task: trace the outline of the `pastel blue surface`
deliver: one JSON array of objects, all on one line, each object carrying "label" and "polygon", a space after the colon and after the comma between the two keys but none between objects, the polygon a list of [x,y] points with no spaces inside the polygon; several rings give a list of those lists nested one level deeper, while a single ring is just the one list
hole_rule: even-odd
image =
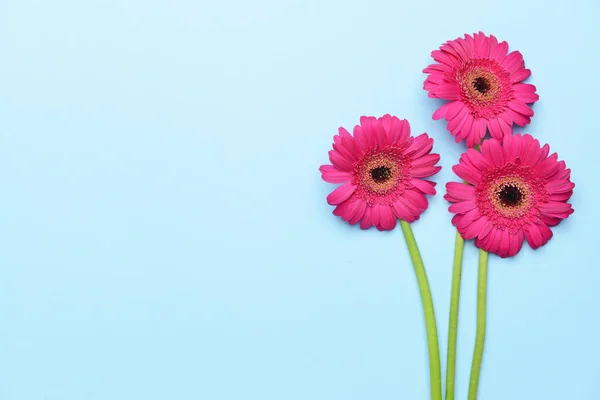
[{"label": "pastel blue surface", "polygon": [[[480,400],[598,400],[600,389],[600,270],[598,266],[598,134],[597,123],[599,7],[596,1],[384,1],[360,2],[309,0],[204,1],[182,0],[2,0],[0,10],[0,400],[162,399],[245,400],[417,400],[429,398],[425,335],[420,300],[401,232],[362,231],[334,217],[324,198],[335,186],[321,182],[319,172],[338,126],[352,127],[362,115],[395,114],[410,120],[414,134],[426,131],[436,139],[435,150],[443,155],[438,187],[455,178],[450,169],[464,148],[447,135],[444,122],[430,120],[437,105],[421,88],[430,52],[446,40],[479,30],[494,34],[523,53],[540,97],[532,124],[525,129],[556,150],[572,170],[574,215],[555,229],[551,243],[535,252],[526,247],[515,259],[490,258],[488,334],[480,387]],[[454,231],[441,194],[414,227],[429,272],[437,314],[444,365]],[[476,250],[468,243],[465,254],[459,336],[457,399],[466,398],[475,324]]]}]

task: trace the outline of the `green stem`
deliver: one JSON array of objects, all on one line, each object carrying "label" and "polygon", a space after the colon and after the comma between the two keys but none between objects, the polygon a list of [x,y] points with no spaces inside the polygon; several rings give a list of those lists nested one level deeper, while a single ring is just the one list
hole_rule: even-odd
[{"label": "green stem", "polygon": [[488,259],[488,253],[480,248],[479,255],[478,290],[477,299],[477,321],[475,345],[472,364],[469,388],[468,400],[477,400],[478,385],[484,347],[486,324],[486,303],[487,281]]},{"label": "green stem", "polygon": [[455,396],[455,377],[456,363],[457,341],[459,306],[462,265],[463,258],[464,240],[457,230],[456,235],[454,258],[451,292],[451,300],[449,320],[448,337],[447,367],[446,374],[446,400],[454,400]]},{"label": "green stem", "polygon": [[401,220],[400,223],[414,268],[421,296],[425,319],[426,330],[428,345],[430,376],[430,391],[432,400],[442,400],[441,370],[440,363],[440,357],[436,323],[432,297],[425,269],[413,232],[409,223]]}]

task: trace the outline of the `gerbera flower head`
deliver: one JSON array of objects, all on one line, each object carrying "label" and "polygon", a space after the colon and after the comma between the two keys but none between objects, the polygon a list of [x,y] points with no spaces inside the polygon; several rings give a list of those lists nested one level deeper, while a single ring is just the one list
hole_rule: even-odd
[{"label": "gerbera flower head", "polygon": [[472,147],[483,139],[487,129],[492,137],[501,140],[506,136],[512,134],[512,123],[523,126],[529,123],[534,113],[528,104],[536,102],[539,98],[534,85],[521,83],[532,74],[525,66],[521,53],[517,51],[508,53],[508,43],[498,41],[496,37],[479,32],[472,36],[467,34],[462,38],[449,41],[430,54],[436,62],[423,70],[428,76],[424,83],[424,89],[428,91],[428,97],[450,100],[433,113],[433,119],[445,118],[448,123],[447,128],[458,142],[465,140],[468,147]]},{"label": "gerbera flower head", "polygon": [[559,161],[556,153],[549,155],[549,145],[540,146],[540,142],[527,134],[506,137],[502,143],[494,138],[483,142],[480,153],[474,149],[468,149],[461,157],[458,164],[453,167],[453,171],[467,183],[450,182],[446,185],[447,193],[444,198],[453,203],[448,210],[455,214],[452,221],[464,239],[475,239],[475,246],[503,257],[513,256],[519,252],[525,239],[534,250],[547,243],[552,236],[551,228],[574,212],[568,201],[573,193],[574,184],[570,180],[570,169],[566,168],[564,161]]},{"label": "gerbera flower head", "polygon": [[380,118],[364,116],[360,118],[360,125],[355,126],[352,135],[344,128],[339,128],[339,134],[334,136],[333,150],[329,152],[330,165],[321,165],[320,170],[323,180],[330,183],[343,183],[327,197],[328,204],[336,206],[333,213],[351,224],[359,223],[363,230],[373,226],[380,230],[392,230],[397,224],[397,218],[410,222],[416,221],[429,205],[425,195],[435,195],[435,182],[423,179],[437,173],[442,168],[435,165],[440,159],[440,155],[431,153],[434,141],[425,133],[415,137],[410,136],[410,127],[408,122],[388,114]]}]

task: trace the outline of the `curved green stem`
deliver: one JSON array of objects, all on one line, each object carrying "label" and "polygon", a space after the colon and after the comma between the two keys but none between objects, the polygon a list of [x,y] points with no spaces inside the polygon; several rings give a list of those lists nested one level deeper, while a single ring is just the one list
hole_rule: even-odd
[{"label": "curved green stem", "polygon": [[432,297],[425,269],[413,232],[409,223],[401,220],[400,222],[401,226],[415,271],[423,305],[428,345],[430,376],[430,391],[432,400],[442,400],[441,370],[440,363],[440,357],[436,323]]},{"label": "curved green stem", "polygon": [[456,235],[454,258],[451,291],[451,300],[449,320],[448,337],[447,365],[446,374],[446,400],[454,400],[455,390],[455,377],[456,363],[457,341],[459,306],[461,279],[463,255],[464,244],[464,240],[457,230]]},{"label": "curved green stem", "polygon": [[480,248],[479,255],[478,288],[477,299],[477,321],[475,345],[472,364],[469,387],[468,400],[477,400],[478,385],[484,347],[486,324],[486,303],[487,281],[488,259],[488,253]]}]

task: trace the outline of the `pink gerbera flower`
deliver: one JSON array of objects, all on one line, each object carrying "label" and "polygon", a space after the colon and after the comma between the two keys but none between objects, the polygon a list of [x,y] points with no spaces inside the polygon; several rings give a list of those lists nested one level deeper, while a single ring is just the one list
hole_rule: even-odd
[{"label": "pink gerbera flower", "polygon": [[488,129],[492,137],[501,140],[512,133],[512,123],[523,126],[529,123],[534,113],[528,104],[536,102],[539,98],[534,85],[520,83],[531,75],[531,71],[525,67],[522,55],[519,51],[508,52],[508,44],[504,41],[499,43],[494,35],[488,36],[480,32],[471,36],[467,34],[462,38],[449,41],[431,54],[436,63],[425,68],[422,72],[429,74],[424,83],[424,89],[429,92],[428,97],[450,100],[433,113],[433,119],[445,118],[448,122],[447,128],[458,142],[466,139],[467,146],[472,147],[483,139]]},{"label": "pink gerbera flower", "polygon": [[435,182],[422,179],[435,174],[442,168],[434,165],[440,160],[439,154],[430,154],[434,141],[425,134],[411,138],[409,123],[394,116],[386,115],[380,118],[370,117],[360,117],[360,124],[354,127],[353,136],[344,128],[339,128],[339,135],[334,136],[333,150],[329,151],[329,158],[332,164],[319,167],[324,181],[331,183],[343,183],[327,197],[328,203],[336,206],[333,213],[351,224],[359,223],[363,230],[375,225],[380,230],[391,230],[396,226],[398,218],[410,222],[417,220],[422,212],[429,206],[425,194],[435,195]]},{"label": "pink gerbera flower", "polygon": [[496,254],[504,258],[517,254],[522,246],[524,239],[535,249],[547,243],[552,236],[550,228],[573,213],[572,204],[567,203],[573,192],[574,185],[570,180],[570,169],[566,168],[564,161],[558,161],[556,152],[549,156],[549,148],[547,144],[542,147],[531,135],[521,135],[507,136],[502,143],[495,139],[486,140],[481,146],[481,153],[474,149],[469,149],[461,157],[458,165],[453,166],[453,171],[467,183],[450,182],[446,185],[447,193],[444,198],[453,203],[448,209],[455,214],[452,221],[464,239],[475,239],[475,245],[482,249]]}]

